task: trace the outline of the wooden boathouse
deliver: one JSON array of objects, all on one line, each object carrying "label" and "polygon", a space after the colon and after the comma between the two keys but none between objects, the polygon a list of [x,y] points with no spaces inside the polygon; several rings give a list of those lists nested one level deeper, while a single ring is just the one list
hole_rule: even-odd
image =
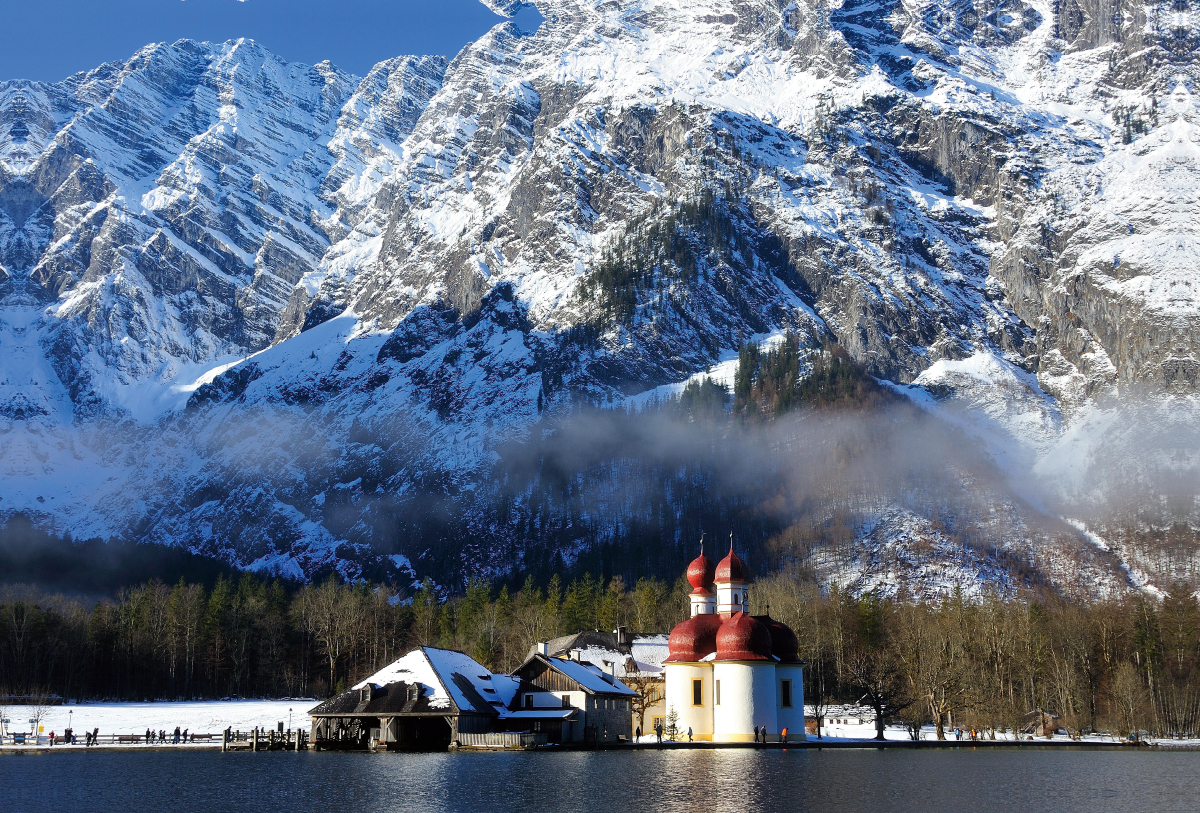
[{"label": "wooden boathouse", "polygon": [[420,647],[347,691],[333,697],[311,710],[312,721],[311,744],[316,749],[356,750],[385,747],[389,750],[444,750],[466,734],[484,734],[497,730],[496,721],[506,709],[516,689],[516,681],[505,675],[495,675],[464,653],[430,647]]},{"label": "wooden boathouse", "polygon": [[513,675],[495,674],[462,652],[421,646],[360,683],[313,708],[310,747],[319,750],[439,750],[459,746],[494,747],[528,747],[550,743],[616,743],[631,736],[630,709],[635,693],[612,675],[588,663],[540,654],[534,655]]}]

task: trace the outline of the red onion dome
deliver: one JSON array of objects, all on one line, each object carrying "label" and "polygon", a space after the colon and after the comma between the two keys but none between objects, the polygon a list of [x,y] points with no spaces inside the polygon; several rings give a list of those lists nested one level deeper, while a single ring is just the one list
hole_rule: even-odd
[{"label": "red onion dome", "polygon": [[669,655],[665,662],[697,662],[717,650],[716,638],[718,629],[722,626],[723,619],[714,614],[699,614],[680,623],[671,632],[668,643]]},{"label": "red onion dome", "polygon": [[729,553],[717,566],[715,573],[715,581],[719,583],[738,582],[748,582],[746,566],[731,548]]},{"label": "red onion dome", "polygon": [[754,617],[767,628],[771,638],[771,654],[783,663],[798,663],[798,639],[795,633],[786,625],[768,616]]},{"label": "red onion dome", "polygon": [[745,613],[737,612],[723,622],[716,636],[716,661],[747,660],[771,660],[772,638],[767,626]]},{"label": "red onion dome", "polygon": [[707,593],[714,580],[714,567],[710,560],[702,553],[689,564],[687,571],[687,580],[694,590]]}]

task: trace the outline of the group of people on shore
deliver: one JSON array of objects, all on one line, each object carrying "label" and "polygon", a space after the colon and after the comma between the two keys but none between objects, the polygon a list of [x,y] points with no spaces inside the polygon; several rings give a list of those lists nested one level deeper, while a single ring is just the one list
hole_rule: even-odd
[{"label": "group of people on shore", "polygon": [[[188,729],[176,726],[172,735],[164,729],[156,731],[147,728],[143,740],[148,744],[177,744],[189,742],[189,736]],[[50,732],[48,738],[49,745],[53,747],[57,744],[78,744],[78,738],[69,728],[62,737],[58,737],[54,731]],[[91,731],[85,731],[85,748],[99,744],[99,729],[95,728]]]},{"label": "group of people on shore", "polygon": [[[51,748],[57,744],[77,744],[79,740],[72,729],[67,729],[62,736],[58,736],[55,731],[49,732],[48,739],[48,744]],[[85,746],[90,746],[98,742],[98,727],[92,731],[85,731]]]},{"label": "group of people on shore", "polygon": [[[754,726],[754,742],[764,744],[768,743],[766,727]],[[662,745],[665,731],[663,724],[661,722],[655,724],[654,729],[658,744]],[[788,742],[788,728],[784,727],[781,732],[780,741],[785,744]],[[635,742],[641,742],[642,730],[640,725],[635,728]],[[686,732],[687,740],[690,743],[694,741],[693,729],[689,726]]]},{"label": "group of people on shore", "polygon": [[[754,742],[765,744],[768,742],[767,736],[768,736],[766,727],[754,726]],[[785,726],[780,733],[780,742],[786,744],[788,741],[789,729]]]}]

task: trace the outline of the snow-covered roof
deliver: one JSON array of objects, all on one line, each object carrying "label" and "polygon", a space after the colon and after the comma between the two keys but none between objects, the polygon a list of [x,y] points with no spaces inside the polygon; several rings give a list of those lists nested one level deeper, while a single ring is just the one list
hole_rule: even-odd
[{"label": "snow-covered roof", "polygon": [[[631,674],[632,670],[627,669],[631,657],[639,674],[653,676],[662,674],[662,663],[669,655],[668,634],[637,634],[632,637],[629,655],[614,648],[601,646],[591,643],[569,649],[572,658],[594,665],[602,672],[609,673],[614,665],[617,677],[622,678]],[[565,652],[554,653],[552,649],[552,654],[565,654]]]},{"label": "snow-covered roof", "polygon": [[503,717],[517,690],[518,682],[510,676],[494,674],[465,653],[431,647],[423,647],[414,650],[353,687],[356,691],[369,685],[383,686],[394,682],[420,683],[432,709],[450,708],[451,701],[462,711],[493,712]]},{"label": "snow-covered roof", "polygon": [[661,671],[663,663],[669,655],[668,635],[664,634],[644,635],[637,636],[632,643],[632,655],[638,663],[642,672],[650,671],[640,665],[644,663],[654,671]]},{"label": "snow-covered roof", "polygon": [[546,659],[553,667],[572,679],[587,691],[595,693],[616,694],[636,696],[636,693],[620,681],[590,663],[583,663],[558,657],[550,657]]},{"label": "snow-covered roof", "polygon": [[639,653],[635,649],[632,654],[627,655],[615,650],[596,647],[588,647],[571,651],[573,656],[577,657],[580,661],[593,666],[602,672],[609,673],[612,666],[615,666],[617,677],[625,677],[632,673],[628,660],[632,657],[638,673],[656,675],[662,672],[661,662],[657,663],[649,662],[638,657]]}]

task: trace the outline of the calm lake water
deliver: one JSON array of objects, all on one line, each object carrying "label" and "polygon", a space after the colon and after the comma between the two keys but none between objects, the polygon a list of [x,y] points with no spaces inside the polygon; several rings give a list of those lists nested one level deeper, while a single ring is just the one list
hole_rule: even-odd
[{"label": "calm lake water", "polygon": [[414,811],[559,810],[578,811],[697,810],[772,813],[776,811],[1014,811],[1200,811],[1200,753],[965,749],[961,750],[722,751],[400,754],[149,752],[54,753],[0,756],[0,798],[6,808],[169,811],[245,803],[270,811]]}]

